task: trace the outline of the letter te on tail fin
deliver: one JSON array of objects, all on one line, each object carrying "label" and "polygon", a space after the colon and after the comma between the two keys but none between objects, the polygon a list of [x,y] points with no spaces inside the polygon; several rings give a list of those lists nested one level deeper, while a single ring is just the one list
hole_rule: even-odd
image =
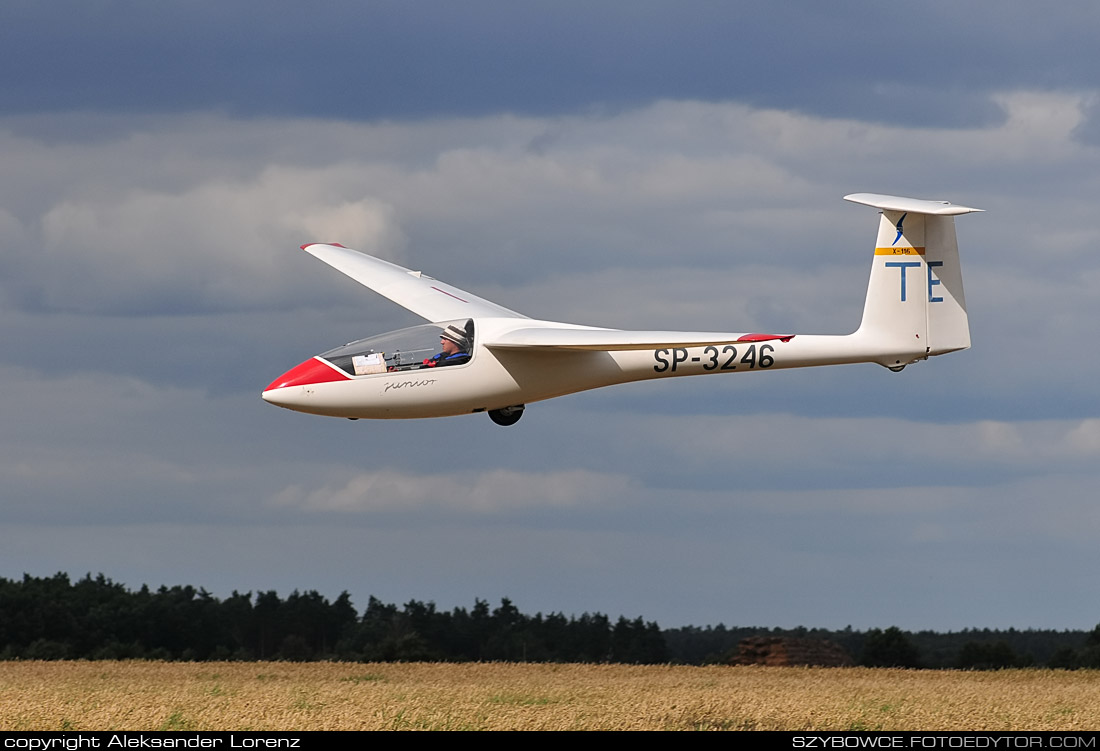
[{"label": "letter te on tail fin", "polygon": [[862,193],[845,196],[846,200],[878,208],[882,211],[862,321],[856,335],[883,352],[882,364],[894,367],[931,356],[965,349],[970,346],[970,336],[954,222],[954,216],[982,210],[942,202],[883,195]]}]

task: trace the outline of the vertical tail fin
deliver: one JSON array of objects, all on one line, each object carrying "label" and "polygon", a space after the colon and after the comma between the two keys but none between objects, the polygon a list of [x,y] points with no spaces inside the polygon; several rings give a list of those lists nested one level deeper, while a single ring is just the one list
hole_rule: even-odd
[{"label": "vertical tail fin", "polygon": [[940,202],[874,194],[861,193],[845,196],[845,200],[878,208],[882,211],[862,322],[857,334],[882,350],[881,364],[898,369],[915,360],[968,348],[970,336],[953,216],[982,210]]}]

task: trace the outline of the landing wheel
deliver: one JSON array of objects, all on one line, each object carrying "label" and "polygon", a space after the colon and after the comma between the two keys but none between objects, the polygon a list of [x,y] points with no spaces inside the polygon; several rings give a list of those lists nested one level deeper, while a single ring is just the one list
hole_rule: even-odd
[{"label": "landing wheel", "polygon": [[490,410],[488,414],[490,418],[495,424],[503,426],[509,426],[515,424],[522,416],[525,405],[517,405],[495,410]]}]

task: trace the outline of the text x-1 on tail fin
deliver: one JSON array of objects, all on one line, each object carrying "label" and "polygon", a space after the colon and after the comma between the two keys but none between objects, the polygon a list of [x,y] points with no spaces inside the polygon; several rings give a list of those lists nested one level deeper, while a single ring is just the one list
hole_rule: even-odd
[{"label": "text x-1 on tail fin", "polygon": [[876,361],[895,370],[918,359],[964,349],[970,347],[970,334],[953,216],[982,210],[943,202],[867,193],[845,195],[845,200],[882,209],[862,322],[855,335],[881,355]]}]

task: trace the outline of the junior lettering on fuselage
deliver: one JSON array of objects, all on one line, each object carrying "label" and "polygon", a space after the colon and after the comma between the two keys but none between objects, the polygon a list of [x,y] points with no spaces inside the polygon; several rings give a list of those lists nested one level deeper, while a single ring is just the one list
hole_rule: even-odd
[{"label": "junior lettering on fuselage", "polygon": [[420,380],[395,382],[386,383],[382,393],[394,390],[418,388],[433,385],[437,379]]},{"label": "junior lettering on fuselage", "polygon": [[732,344],[720,346],[709,346],[702,348],[672,348],[658,349],[653,352],[656,364],[652,367],[656,373],[673,373],[686,369],[700,369],[705,372],[765,368],[771,367],[775,362],[773,345],[767,344],[750,344],[740,348]]}]

